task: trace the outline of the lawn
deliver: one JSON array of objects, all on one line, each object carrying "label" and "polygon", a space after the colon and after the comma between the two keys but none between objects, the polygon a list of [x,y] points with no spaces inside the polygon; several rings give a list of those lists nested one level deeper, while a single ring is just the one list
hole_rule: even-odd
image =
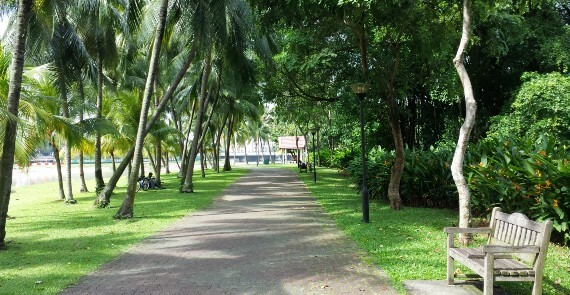
[{"label": "lawn", "polygon": [[[446,236],[443,232],[443,228],[457,223],[457,212],[449,210],[418,208],[405,208],[399,211],[391,210],[386,202],[371,201],[370,206],[370,224],[362,224],[361,197],[348,178],[335,170],[329,169],[317,169],[317,183],[313,183],[312,173],[303,173],[299,174],[322,206],[336,222],[339,227],[365,251],[369,253],[370,262],[382,268],[392,280],[394,285],[400,292],[404,293],[403,282],[407,280],[444,280],[446,275]],[[570,248],[550,244],[546,262],[543,294],[570,294]],[[503,283],[498,284],[510,294],[530,294],[532,288],[529,282]],[[467,268],[461,270],[467,273]],[[298,172],[296,168],[292,170]]]},{"label": "lawn", "polygon": [[[111,207],[104,209],[98,209],[93,206],[95,193],[73,193],[78,204],[68,205],[58,199],[57,183],[47,183],[24,187],[14,188],[11,198],[7,231],[8,251],[0,251],[0,294],[56,294],[70,284],[74,283],[82,276],[96,269],[102,264],[123,252],[137,242],[165,227],[189,213],[209,206],[214,198],[239,177],[247,173],[247,169],[235,169],[230,172],[208,174],[206,178],[195,177],[195,194],[178,194],[179,181],[175,174],[161,176],[166,189],[158,190],[141,191],[136,194],[134,211],[135,217],[127,220],[115,221],[112,217],[117,211],[125,195],[125,183],[119,183],[111,200]],[[95,184],[91,180],[87,188],[93,188]],[[74,189],[79,190],[79,184],[75,184]]]}]

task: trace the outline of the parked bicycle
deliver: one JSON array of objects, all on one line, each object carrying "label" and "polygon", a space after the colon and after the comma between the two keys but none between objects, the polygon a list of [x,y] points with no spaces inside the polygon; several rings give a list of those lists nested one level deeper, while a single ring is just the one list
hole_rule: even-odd
[{"label": "parked bicycle", "polygon": [[139,186],[137,189],[137,193],[141,188],[143,191],[147,191],[150,187],[150,179],[147,177],[143,175],[141,176],[140,176],[138,180]]},{"label": "parked bicycle", "polygon": [[137,192],[141,189],[146,192],[149,188],[156,189],[156,187],[157,187],[155,178],[154,178],[152,173],[149,173],[148,177],[143,175],[139,177],[138,181],[139,185],[138,189],[137,187]]}]

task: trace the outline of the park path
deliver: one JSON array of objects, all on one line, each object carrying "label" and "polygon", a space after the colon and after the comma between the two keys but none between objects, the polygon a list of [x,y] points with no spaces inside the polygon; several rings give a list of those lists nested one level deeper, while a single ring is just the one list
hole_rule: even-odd
[{"label": "park path", "polygon": [[134,246],[128,251],[80,280],[77,285],[71,286],[61,294],[74,294],[396,294],[395,290],[388,285],[386,276],[377,268],[364,263],[356,245],[342,234],[328,215],[324,213],[304,185],[293,172],[283,169],[262,168],[253,170],[226,190],[209,209],[185,217],[166,229]]}]

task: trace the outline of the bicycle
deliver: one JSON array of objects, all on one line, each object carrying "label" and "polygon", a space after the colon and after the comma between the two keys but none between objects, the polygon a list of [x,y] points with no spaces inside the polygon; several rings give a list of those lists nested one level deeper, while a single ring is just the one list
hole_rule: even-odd
[{"label": "bicycle", "polygon": [[143,189],[143,191],[147,191],[150,187],[150,179],[143,175],[144,176],[140,176],[138,180],[139,186],[137,189],[137,193],[140,189]]}]

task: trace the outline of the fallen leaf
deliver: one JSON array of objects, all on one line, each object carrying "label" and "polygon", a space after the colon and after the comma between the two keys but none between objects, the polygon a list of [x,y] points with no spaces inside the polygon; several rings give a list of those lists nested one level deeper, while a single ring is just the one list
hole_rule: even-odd
[{"label": "fallen leaf", "polygon": [[561,278],[557,278],[559,279],[555,280],[553,284],[556,285],[560,285],[562,282]]},{"label": "fallen leaf", "polygon": [[40,280],[39,280],[34,283],[36,284],[41,284],[44,282]]}]

